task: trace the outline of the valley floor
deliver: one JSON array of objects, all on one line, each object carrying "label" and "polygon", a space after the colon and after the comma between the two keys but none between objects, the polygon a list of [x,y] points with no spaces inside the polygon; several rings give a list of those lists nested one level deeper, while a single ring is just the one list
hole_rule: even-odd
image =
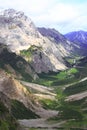
[{"label": "valley floor", "polygon": [[[49,121],[48,119],[52,117],[54,117],[58,115],[58,111],[52,110],[46,110],[42,108],[42,109],[39,110],[38,108],[37,114],[40,115],[41,118],[37,119],[33,119],[25,120],[27,119],[19,120],[19,124],[21,125],[22,129],[23,130],[63,130],[61,129],[68,130],[63,128],[62,129],[63,124],[67,121],[66,120],[62,121],[52,121],[54,120]],[[53,96],[55,99],[55,95],[56,94],[52,93],[52,89],[50,88],[45,87],[40,85],[28,83],[29,82],[23,82],[22,80],[22,84],[23,84],[27,87],[31,88],[38,91],[37,92],[36,96],[37,94],[41,95],[38,92],[41,92],[45,94],[41,94],[46,96],[43,96],[47,98],[46,95],[50,96],[50,99],[53,99]],[[87,91],[83,91],[83,92],[76,94],[68,96],[66,100],[72,101],[73,100],[79,100],[85,98],[83,97],[87,97]],[[87,77],[86,77],[82,79],[77,82],[79,83],[83,82],[87,80]],[[66,88],[72,85],[78,84],[77,83],[76,81],[76,83],[74,82],[75,83],[65,85],[64,88]],[[37,86],[39,87],[36,87]]]}]

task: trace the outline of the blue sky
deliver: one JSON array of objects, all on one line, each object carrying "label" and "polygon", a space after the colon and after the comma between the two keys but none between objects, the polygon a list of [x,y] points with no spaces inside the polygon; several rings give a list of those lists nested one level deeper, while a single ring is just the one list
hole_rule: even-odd
[{"label": "blue sky", "polygon": [[32,19],[36,26],[38,26],[50,28],[54,28],[58,30],[60,32],[64,34],[72,31],[83,30],[87,31],[87,0],[0,0],[0,9],[4,9],[13,8],[19,11],[20,10],[24,12],[25,12],[26,15]]}]

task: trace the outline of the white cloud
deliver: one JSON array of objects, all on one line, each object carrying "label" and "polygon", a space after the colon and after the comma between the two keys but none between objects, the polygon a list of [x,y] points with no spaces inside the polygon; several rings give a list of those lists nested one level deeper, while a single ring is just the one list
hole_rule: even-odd
[{"label": "white cloud", "polygon": [[75,21],[73,21],[66,26],[65,27],[63,31],[66,32],[66,29],[70,31],[71,33],[71,31],[75,31],[82,30],[87,31],[87,16],[83,15],[85,16],[81,15],[83,16],[78,17],[75,19],[73,20]]},{"label": "white cloud", "polygon": [[50,17],[55,21],[61,22],[71,20],[77,16],[77,12],[75,8],[74,9],[71,5],[60,4],[56,5],[52,10],[50,10],[49,14],[50,12]]},{"label": "white cloud", "polygon": [[64,33],[74,30],[78,30],[82,29],[82,30],[84,29],[85,30],[87,29],[86,25],[87,27],[87,8],[86,10],[87,6],[87,3],[75,4],[66,4],[59,2],[61,3],[57,3],[57,4],[52,6],[50,9],[46,10],[46,13],[40,14],[42,15],[37,15],[31,18],[35,21],[36,25],[41,26],[53,27],[59,30],[60,32]]},{"label": "white cloud", "polygon": [[25,11],[26,12],[32,13],[32,15],[38,14],[37,15],[41,13],[45,12],[45,9],[49,8],[55,3],[54,0],[50,0],[50,2],[49,4],[49,0],[14,0],[16,1],[9,0],[5,1],[7,0],[0,0],[0,6],[4,8],[13,8]]},{"label": "white cloud", "polygon": [[49,21],[50,24],[50,22],[57,23],[55,22],[59,23],[63,22],[70,21],[79,15],[78,14],[78,13],[76,9],[69,5],[59,4],[55,6],[49,10],[48,10],[46,14],[40,16],[36,16],[39,18],[36,20],[41,21],[46,21],[44,22]]}]

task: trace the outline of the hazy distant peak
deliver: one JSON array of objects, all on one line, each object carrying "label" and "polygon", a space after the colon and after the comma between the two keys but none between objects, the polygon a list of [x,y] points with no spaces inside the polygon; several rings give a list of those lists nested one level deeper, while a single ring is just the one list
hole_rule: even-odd
[{"label": "hazy distant peak", "polygon": [[66,38],[71,41],[79,44],[87,44],[87,32],[82,30],[78,31],[76,31],[68,33],[65,35]]}]

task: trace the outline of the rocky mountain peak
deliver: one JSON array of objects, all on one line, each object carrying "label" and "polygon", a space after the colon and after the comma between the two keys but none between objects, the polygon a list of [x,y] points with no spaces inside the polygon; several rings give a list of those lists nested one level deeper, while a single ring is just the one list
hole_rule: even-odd
[{"label": "rocky mountain peak", "polygon": [[[32,27],[34,27],[34,25],[31,19],[27,17],[24,13],[25,12],[19,11],[17,11],[13,9],[7,9],[5,10],[0,12],[0,23],[6,25],[4,24],[8,25],[6,24],[10,25],[14,24],[19,27],[22,28],[24,23],[27,22],[25,23]],[[26,26],[25,25],[25,27],[26,27]],[[12,27],[12,29],[13,29],[13,28]]]},{"label": "rocky mountain peak", "polygon": [[3,16],[10,18],[22,18],[27,19],[27,16],[24,15],[24,12],[20,11],[17,11],[13,9],[7,9],[5,10],[0,12],[0,15]]},{"label": "rocky mountain peak", "polygon": [[17,52],[21,50],[29,48],[29,47],[35,40],[35,38],[38,38],[40,34],[39,33],[37,30],[37,29],[34,24],[31,20],[31,19],[26,16],[23,12],[14,10],[15,9],[6,9],[8,10],[1,11],[0,14],[0,38],[1,44],[3,40],[4,41],[3,43],[9,46],[9,47],[12,51]]}]

